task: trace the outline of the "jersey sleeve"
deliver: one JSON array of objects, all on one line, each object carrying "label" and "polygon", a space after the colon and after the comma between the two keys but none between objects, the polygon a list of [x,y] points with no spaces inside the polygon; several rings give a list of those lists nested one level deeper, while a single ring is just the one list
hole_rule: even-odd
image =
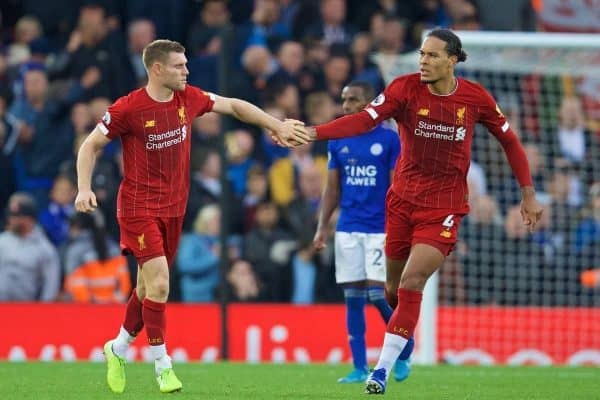
[{"label": "jersey sleeve", "polygon": [[120,98],[108,108],[104,115],[98,123],[97,126],[104,135],[111,139],[124,135],[128,132],[129,128],[127,111],[128,107],[128,99],[126,96]]},{"label": "jersey sleeve", "polygon": [[190,107],[192,107],[194,118],[202,115],[211,111],[213,107],[215,99],[215,94],[201,90],[202,89],[189,85],[188,84],[187,88]]},{"label": "jersey sleeve", "polygon": [[500,137],[508,132],[510,127],[508,122],[490,93],[481,86],[481,93],[482,100],[480,108],[479,122],[481,122],[495,137]]},{"label": "jersey sleeve", "polygon": [[385,120],[393,117],[401,112],[405,108],[407,96],[408,76],[404,76],[396,79],[381,93],[365,107],[365,110],[374,121],[378,124]]},{"label": "jersey sleeve", "polygon": [[336,155],[336,142],[331,140],[328,143],[327,151],[328,159],[328,170],[332,170],[337,169],[339,168],[339,164]]}]

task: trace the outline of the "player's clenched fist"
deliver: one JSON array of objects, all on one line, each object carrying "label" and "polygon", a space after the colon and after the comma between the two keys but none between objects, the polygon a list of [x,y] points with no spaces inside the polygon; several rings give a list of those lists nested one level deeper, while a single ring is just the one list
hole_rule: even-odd
[{"label": "player's clenched fist", "polygon": [[97,202],[95,194],[90,190],[86,190],[84,191],[79,191],[75,200],[75,207],[76,211],[81,212],[90,212],[97,208]]}]

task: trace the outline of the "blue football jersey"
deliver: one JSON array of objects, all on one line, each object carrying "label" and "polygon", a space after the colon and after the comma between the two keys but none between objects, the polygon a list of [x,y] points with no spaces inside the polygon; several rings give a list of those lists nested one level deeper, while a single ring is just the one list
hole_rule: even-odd
[{"label": "blue football jersey", "polygon": [[394,169],[396,161],[400,152],[400,143],[398,133],[379,124],[369,133],[354,137],[335,140],[330,140],[328,144],[328,169],[338,169],[340,181],[340,213],[336,231],[345,232],[380,233],[384,232],[385,205],[385,197],[390,184],[390,171]]}]

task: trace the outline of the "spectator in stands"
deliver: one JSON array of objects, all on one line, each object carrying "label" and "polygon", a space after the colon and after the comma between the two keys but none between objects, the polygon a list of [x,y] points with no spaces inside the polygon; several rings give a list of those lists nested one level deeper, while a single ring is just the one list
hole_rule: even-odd
[{"label": "spectator in stands", "polygon": [[0,233],[0,301],[54,301],[57,297],[60,286],[60,266],[57,252],[53,245],[49,242],[42,230],[37,224],[37,207],[34,199],[28,194],[21,192],[16,192],[10,197],[7,209],[7,224],[6,231]]},{"label": "spectator in stands", "polygon": [[106,235],[104,217],[98,209],[93,214],[77,213],[70,218],[69,239],[66,245],[64,251],[65,294],[68,299],[75,302],[103,304],[108,303],[122,303],[126,301],[131,291],[131,281],[126,258],[121,255],[119,245]]},{"label": "spectator in stands", "polygon": [[[12,97],[8,88],[0,89],[0,171],[3,171],[0,175],[0,210],[5,209],[9,197],[16,189],[16,179],[13,164],[13,154],[17,139],[18,133],[17,125],[15,119],[7,115],[7,107]],[[0,219],[0,226],[4,226],[2,217]]]},{"label": "spectator in stands", "polygon": [[458,279],[454,283],[460,282],[463,286],[462,290],[466,290],[467,301],[472,304],[501,303],[504,299],[503,289],[497,283],[505,274],[503,262],[497,251],[499,245],[504,237],[501,214],[495,199],[487,195],[482,194],[471,198],[471,213],[466,217],[460,234],[462,243],[459,247],[459,258],[463,269],[464,279]]},{"label": "spectator in stands", "polygon": [[183,302],[210,302],[215,300],[215,290],[217,286],[219,277],[220,247],[219,239],[221,220],[221,214],[218,206],[214,204],[209,204],[200,209],[194,223],[193,232],[183,234],[177,255],[177,268],[180,277],[181,297]]},{"label": "spectator in stands", "polygon": [[528,233],[527,229],[522,223],[519,206],[515,205],[508,210],[504,224],[505,232],[504,238],[499,241],[502,251],[493,250],[497,257],[502,253],[502,257],[495,261],[501,263],[500,272],[495,274],[494,281],[488,283],[494,287],[488,302],[505,305],[541,305],[547,294],[544,295],[544,286],[550,282],[545,283],[541,273],[544,267],[544,248]]},{"label": "spectator in stands", "polygon": [[394,16],[387,16],[384,18],[383,31],[381,40],[378,44],[378,51],[384,55],[390,55],[394,56],[407,51],[406,43],[408,23],[406,21]]},{"label": "spectator in stands", "polygon": [[228,290],[229,292],[228,297],[229,301],[236,302],[253,301],[270,300],[260,297],[264,297],[264,289],[260,284],[251,264],[247,261],[243,260],[237,260],[232,265],[227,275]]},{"label": "spectator in stands", "polygon": [[[574,243],[576,252],[579,253],[591,250],[591,248],[600,244],[600,181],[596,181],[589,189],[588,206],[584,211],[584,215],[582,220],[576,228]],[[600,256],[600,251],[596,251],[599,253]],[[600,265],[596,266],[600,268]]]},{"label": "spectator in stands", "polygon": [[319,39],[312,37],[308,37],[304,39],[305,56],[304,65],[299,75],[298,82],[298,86],[303,98],[314,91],[322,90],[325,88],[324,77],[322,66],[329,57],[329,47]]},{"label": "spectator in stands", "polygon": [[248,170],[258,162],[253,158],[254,146],[254,139],[252,135],[249,131],[243,129],[239,129],[228,133],[225,139],[226,143],[228,162],[227,177],[231,181],[234,194],[241,199],[246,193],[246,181]]},{"label": "spectator in stands", "polygon": [[261,100],[268,81],[279,72],[279,66],[275,58],[267,48],[263,46],[253,45],[245,49],[241,57],[241,61],[243,69],[241,73],[236,76],[232,77],[234,84],[231,86],[236,88],[237,93],[240,98],[253,102],[258,102]]},{"label": "spectator in stands", "polygon": [[360,33],[353,38],[351,50],[352,60],[352,64],[351,73],[353,77],[351,81],[365,81],[369,83],[375,88],[375,92],[378,93],[384,89],[384,84],[383,79],[376,64],[369,59],[373,50],[371,36],[367,33]]},{"label": "spectator in stands", "polygon": [[57,247],[64,243],[67,239],[69,234],[69,221],[71,217],[75,212],[74,207],[74,202],[77,192],[74,182],[67,175],[58,175],[54,180],[52,188],[49,197],[50,202],[46,208],[42,210],[39,216],[39,223],[42,226],[51,242]]},{"label": "spectator in stands", "polygon": [[280,22],[280,6],[278,0],[255,0],[252,14],[249,21],[238,28],[237,35],[238,46],[242,52],[246,47],[256,45],[265,47],[274,48],[275,44],[290,38],[290,32],[288,26]]},{"label": "spectator in stands", "polygon": [[[547,166],[544,155],[541,150],[539,145],[532,143],[524,143],[523,147],[527,157],[530,168],[533,184],[538,196],[544,200],[549,202],[549,195],[546,193],[547,189],[546,184]],[[504,175],[497,170],[490,176],[491,184],[490,188],[498,202],[502,210],[505,212],[513,205],[520,201],[520,189],[512,178]],[[495,163],[496,159],[487,159],[491,164]]]},{"label": "spectator in stands", "polygon": [[580,192],[581,186],[579,179],[573,172],[572,164],[564,159],[558,158],[553,161],[552,170],[548,177],[546,188],[551,204],[553,218],[552,225],[564,229],[568,229],[568,224],[572,224],[576,220],[577,212],[576,208],[581,202],[581,196]]},{"label": "spectator in stands", "polygon": [[322,0],[320,3],[320,20],[317,22],[307,27],[304,33],[305,36],[313,36],[322,39],[327,45],[336,44],[350,44],[352,38],[357,31],[355,27],[345,22],[346,14],[346,0]]},{"label": "spectator in stands", "polygon": [[291,256],[297,245],[296,241],[290,234],[279,227],[280,222],[279,211],[276,205],[268,200],[257,205],[256,216],[256,227],[246,235],[244,244],[243,259],[251,263],[266,301],[283,302],[289,302],[291,291]]},{"label": "spectator in stands", "polygon": [[255,164],[248,170],[247,177],[247,192],[243,198],[244,218],[244,232],[248,232],[256,226],[255,216],[258,204],[267,201],[269,196],[268,187],[268,180],[264,169],[259,164]]},{"label": "spectator in stands", "polygon": [[277,51],[277,61],[281,68],[282,78],[292,81],[297,85],[300,72],[304,64],[304,48],[299,42],[291,41],[284,41],[279,47]]},{"label": "spectator in stands", "polygon": [[596,136],[585,128],[585,115],[582,103],[579,97],[571,96],[565,96],[561,101],[559,112],[559,126],[557,132],[550,135],[548,142],[550,146],[550,150],[555,157],[560,157],[565,158],[575,166],[575,171],[581,178],[583,184],[587,186],[594,182],[594,173],[600,170],[600,145],[597,140]]},{"label": "spectator in stands", "polygon": [[292,82],[283,80],[273,80],[268,86],[265,91],[264,99],[266,104],[272,104],[283,110],[287,118],[300,118],[300,99],[298,87],[293,84]]},{"label": "spectator in stands", "polygon": [[[310,94],[306,97],[304,105],[304,111],[306,116],[306,120],[309,125],[316,125],[331,121],[333,119],[337,116],[342,114],[341,105],[335,103],[330,94],[324,91],[318,91]],[[327,155],[327,141],[320,141],[312,143],[312,153],[316,155],[325,156]]]},{"label": "spectator in stands", "polygon": [[350,58],[345,52],[332,53],[332,54],[323,67],[325,79],[326,90],[338,105],[337,99],[341,99],[341,91],[347,84],[351,78],[351,68],[352,66]]},{"label": "spectator in stands", "polygon": [[219,30],[229,22],[230,16],[226,0],[207,0],[202,3],[199,15],[199,19],[196,19],[192,25],[188,34],[186,47],[192,55],[211,54],[218,54],[221,46],[221,40],[219,36]]},{"label": "spectator in stands", "polygon": [[7,47],[7,62],[9,67],[16,66],[29,60],[31,55],[29,45],[35,39],[42,37],[43,33],[42,27],[39,21],[35,16],[29,15],[25,15],[18,20],[15,26],[14,41]]},{"label": "spectator in stands", "polygon": [[33,69],[26,72],[24,78],[25,98],[19,99],[13,103],[10,112],[16,119],[20,120],[19,145],[17,151],[19,166],[17,170],[19,187],[24,188],[33,193],[39,206],[44,207],[47,202],[47,194],[58,171],[59,165],[63,160],[70,158],[73,140],[73,132],[70,125],[69,114],[70,107],[84,96],[85,92],[95,85],[100,79],[98,68],[90,67],[83,75],[79,81],[72,84],[64,99],[50,99],[48,92],[48,81],[45,71],[38,69]]},{"label": "spectator in stands", "polygon": [[81,7],[77,27],[72,33],[65,50],[58,55],[52,67],[50,75],[54,78],[67,79],[72,78],[81,79],[91,66],[96,68],[101,78],[94,83],[87,94],[89,99],[101,96],[114,99],[124,94],[135,87],[135,81],[128,63],[122,60],[128,60],[125,45],[125,41],[119,37],[117,31],[110,31],[106,18],[105,9],[97,4],[87,4]]},{"label": "spectator in stands", "polygon": [[128,35],[128,57],[135,80],[134,86],[139,87],[145,85],[147,78],[147,73],[142,58],[143,49],[156,38],[155,26],[151,20],[147,19],[139,19],[131,22],[128,27],[127,31]]},{"label": "spectator in stands", "polygon": [[190,189],[184,222],[184,230],[187,231],[191,230],[200,209],[209,204],[219,204],[222,194],[229,196],[226,203],[230,209],[226,211],[228,216],[230,231],[237,232],[243,232],[243,224],[242,209],[239,198],[234,194],[230,186],[223,190],[221,180],[222,166],[219,154],[216,150],[208,148],[209,149],[195,148],[192,154],[191,160],[191,178]]},{"label": "spectator in stands", "polygon": [[194,148],[203,147],[217,150],[218,146],[219,136],[221,132],[221,118],[219,114],[215,112],[210,112],[203,115],[202,118],[197,118],[192,121],[192,144]]},{"label": "spectator in stands", "polygon": [[300,170],[298,175],[299,185],[298,194],[286,208],[285,213],[286,220],[298,242],[298,250],[293,259],[293,281],[292,302],[297,303],[314,303],[314,291],[318,272],[315,257],[315,250],[312,244],[313,235],[317,227],[319,208],[324,181],[324,174],[314,163],[306,166]]},{"label": "spectator in stands", "polygon": [[78,102],[73,105],[71,111],[70,116],[70,120],[72,127],[74,135],[74,143],[85,139],[89,133],[93,128],[95,122],[92,118],[91,112],[90,108],[88,104],[84,102]]},{"label": "spectator in stands", "polygon": [[[598,289],[600,286],[600,181],[596,181],[590,188],[589,193],[589,208],[585,209],[583,219],[576,229],[574,242],[575,246],[575,258],[577,261],[576,269],[581,275],[583,285],[593,289],[580,292],[581,305],[598,305]],[[578,289],[584,289],[578,286]]]},{"label": "spectator in stands", "polygon": [[327,159],[323,156],[312,156],[311,151],[313,146],[312,141],[304,145],[292,148],[289,157],[279,159],[273,163],[269,172],[269,184],[271,191],[271,197],[276,204],[280,206],[288,206],[291,201],[300,194],[298,190],[300,188],[299,177],[303,174],[303,170],[315,167],[321,173],[321,177],[324,178],[327,172]]}]

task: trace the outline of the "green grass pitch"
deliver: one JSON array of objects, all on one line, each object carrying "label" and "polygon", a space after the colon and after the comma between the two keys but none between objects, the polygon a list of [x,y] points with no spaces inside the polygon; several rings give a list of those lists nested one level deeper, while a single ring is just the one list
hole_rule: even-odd
[{"label": "green grass pitch", "polygon": [[[103,363],[43,363],[39,362],[19,363],[1,362],[0,367],[0,398],[4,400],[34,400],[149,399],[206,399],[217,400],[258,399],[262,400],[277,399],[365,399],[363,384],[342,385],[336,383],[336,379],[351,370],[349,365],[333,366],[320,364],[304,365],[281,365],[267,364],[253,365],[233,363],[201,364],[175,364],[175,370],[185,386],[182,392],[167,395],[159,393],[153,374],[153,365],[144,363],[127,364],[127,386],[124,394],[118,395],[111,393],[105,383],[105,368]],[[600,369],[591,367],[583,368],[559,367],[498,367],[452,366],[419,367],[415,366],[408,380],[401,383],[389,382],[386,394],[380,398],[399,399],[466,399],[481,400],[516,399],[520,400],[537,399],[542,400],[557,399],[597,399],[600,395]]]}]

